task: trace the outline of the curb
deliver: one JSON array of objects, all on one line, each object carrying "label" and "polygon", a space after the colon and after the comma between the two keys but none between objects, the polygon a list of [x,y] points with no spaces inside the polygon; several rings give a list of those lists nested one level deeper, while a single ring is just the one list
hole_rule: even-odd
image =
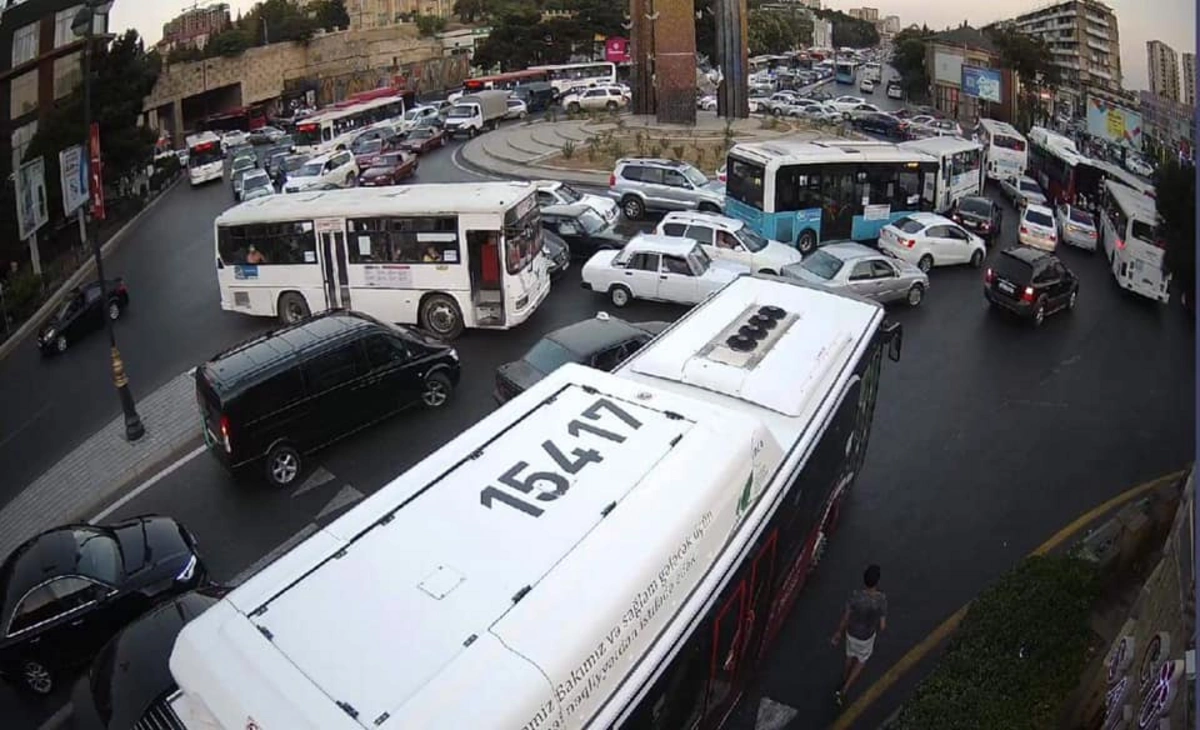
[{"label": "curb", "polygon": [[[93,271],[95,267],[94,257],[89,257],[61,286],[50,295],[41,307],[32,315],[11,335],[0,346],[0,359],[4,358],[25,340],[34,329],[38,327],[50,312],[57,306],[64,295]],[[187,176],[182,175],[163,190],[138,213],[109,238],[101,247],[101,258],[108,258],[130,229],[136,224]]]}]

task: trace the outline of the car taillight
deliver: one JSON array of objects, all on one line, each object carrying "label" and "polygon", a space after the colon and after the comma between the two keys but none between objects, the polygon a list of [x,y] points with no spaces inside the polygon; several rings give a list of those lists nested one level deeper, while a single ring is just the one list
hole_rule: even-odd
[{"label": "car taillight", "polygon": [[916,239],[908,239],[901,242],[908,248],[914,248],[916,244]]},{"label": "car taillight", "polygon": [[989,284],[993,282],[995,278],[995,274],[994,269],[988,268],[985,273],[985,282]]},{"label": "car taillight", "polygon": [[127,293],[127,286],[122,282],[117,284],[116,293],[123,294]]},{"label": "car taillight", "polygon": [[1116,248],[1119,250],[1123,250],[1125,247],[1125,241],[1122,239],[1117,239],[1116,244]]},{"label": "car taillight", "polygon": [[1027,227],[1023,225],[1021,225],[1019,230],[1021,234],[1028,234],[1029,232]]},{"label": "car taillight", "polygon": [[219,422],[219,428],[225,450],[229,453],[232,451],[231,446],[229,433],[230,431],[229,420],[227,416],[222,415]]},{"label": "car taillight", "polygon": [[616,182],[616,178],[615,174],[610,174],[608,185],[611,189],[611,187],[615,187]]},{"label": "car taillight", "polygon": [[1024,302],[1029,303],[1033,301],[1034,295],[1034,290],[1031,286],[1027,286],[1024,290],[1022,294],[1021,300]]}]

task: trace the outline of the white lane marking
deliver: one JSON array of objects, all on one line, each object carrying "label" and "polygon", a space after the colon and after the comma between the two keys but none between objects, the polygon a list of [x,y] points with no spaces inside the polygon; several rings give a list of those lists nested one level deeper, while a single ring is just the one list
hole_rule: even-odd
[{"label": "white lane marking", "polygon": [[63,727],[73,714],[73,704],[69,702],[57,711],[39,726],[38,730],[58,730]]},{"label": "white lane marking", "polygon": [[464,145],[460,145],[451,152],[451,164],[461,172],[470,176],[473,178],[496,181],[505,181],[509,179],[476,171],[465,166],[459,162],[459,156],[463,146]]},{"label": "white lane marking", "polygon": [[207,446],[201,445],[154,475],[149,479],[104,509],[89,521],[92,524],[98,523],[137,497],[205,451]]},{"label": "white lane marking", "polygon": [[315,519],[318,520],[339,510],[364,498],[364,494],[350,485],[346,485],[332,498],[318,514]]},{"label": "white lane marking", "polygon": [[229,585],[237,586],[243,583],[316,532],[321,528],[315,523],[308,523],[306,526],[269,552],[233,578]]},{"label": "white lane marking", "polygon": [[755,730],[781,730],[800,713],[794,708],[765,697],[760,700],[755,725]]},{"label": "white lane marking", "polygon": [[319,467],[291,494],[291,498],[295,498],[314,489],[335,480],[335,476],[323,467]]}]

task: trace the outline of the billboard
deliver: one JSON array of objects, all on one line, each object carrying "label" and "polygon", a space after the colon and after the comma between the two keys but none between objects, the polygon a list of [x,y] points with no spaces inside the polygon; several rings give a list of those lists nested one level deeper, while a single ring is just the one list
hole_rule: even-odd
[{"label": "billboard", "polygon": [[86,202],[89,197],[87,167],[82,145],[75,145],[59,152],[60,173],[64,215],[69,215]]},{"label": "billboard", "polygon": [[627,39],[619,37],[608,37],[605,41],[605,60],[609,62],[618,63],[628,63],[630,60],[630,45]]},{"label": "billboard", "polygon": [[934,81],[956,84],[960,84],[962,77],[962,67],[963,55],[935,52],[934,61]]},{"label": "billboard", "polygon": [[16,174],[16,199],[19,234],[21,240],[27,239],[48,221],[47,199],[45,184],[45,167],[43,158],[40,157],[22,165]]},{"label": "billboard", "polygon": [[1001,103],[1001,74],[999,70],[976,67],[962,66],[962,74],[961,87],[964,95],[995,103]]},{"label": "billboard", "polygon": [[1089,96],[1086,105],[1087,133],[1112,143],[1138,150],[1142,149],[1143,119],[1140,113],[1131,109],[1116,105],[1094,96]]}]

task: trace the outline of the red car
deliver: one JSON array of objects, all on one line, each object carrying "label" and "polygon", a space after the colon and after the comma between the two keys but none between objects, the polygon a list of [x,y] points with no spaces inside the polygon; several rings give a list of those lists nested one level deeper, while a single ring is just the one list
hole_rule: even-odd
[{"label": "red car", "polygon": [[445,146],[445,135],[442,129],[432,126],[416,127],[410,131],[401,145],[402,148],[417,154],[423,154],[433,149]]},{"label": "red car", "polygon": [[367,169],[359,175],[359,186],[386,186],[396,184],[411,177],[416,172],[418,165],[417,155],[404,152],[390,152],[378,156]]},{"label": "red car", "polygon": [[360,138],[352,146],[351,150],[355,157],[355,161],[360,170],[370,167],[379,156],[402,149],[398,137],[392,136],[390,137]]}]

